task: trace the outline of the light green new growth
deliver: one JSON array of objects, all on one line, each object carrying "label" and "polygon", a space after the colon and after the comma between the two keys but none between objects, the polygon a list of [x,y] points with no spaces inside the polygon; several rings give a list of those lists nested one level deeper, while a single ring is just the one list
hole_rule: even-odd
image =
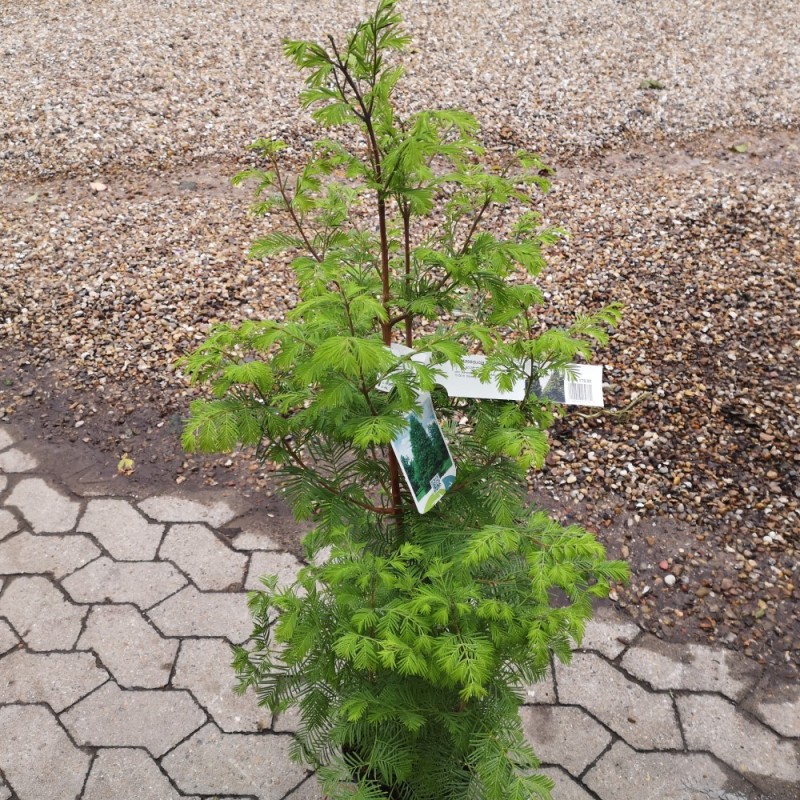
[{"label": "light green new growth", "polygon": [[[535,773],[536,758],[524,739],[518,713],[523,686],[544,677],[552,655],[566,663],[591,614],[591,601],[628,576],[624,563],[609,561],[593,536],[578,527],[564,528],[526,503],[526,470],[542,465],[555,407],[532,394],[522,402],[453,400],[436,383],[436,364],[461,364],[464,354],[479,351],[488,356],[483,378],[499,374],[501,388],[527,377],[527,363],[557,368],[590,356],[620,315],[615,304],[560,330],[543,330],[535,312],[545,299],[533,281],[544,268],[543,249],[562,233],[542,226],[532,210],[532,192],[548,189],[547,169],[536,156],[520,152],[506,163],[483,166],[476,119],[461,111],[424,111],[402,119],[391,103],[402,68],[386,60],[407,44],[393,0],[381,0],[377,11],[342,43],[284,42],[286,55],[307,75],[301,98],[319,124],[334,128],[334,138],[318,140],[308,163],[292,178],[285,172],[283,142],[260,140],[252,146],[263,167],[242,172],[234,181],[255,180],[257,214],[282,212],[287,224],[254,242],[250,255],[266,261],[290,253],[301,300],[284,320],[218,326],[182,364],[195,383],[209,384],[215,399],[194,401],[182,440],[187,450],[226,451],[245,444],[279,467],[287,498],[299,519],[314,519],[314,529],[303,541],[310,561],[292,588],[277,587],[274,578],[249,599],[256,626],[250,648],[238,648],[234,659],[242,690],[254,686],[260,702],[277,712],[298,705],[303,718],[292,754],[317,769],[325,794],[332,798],[427,800],[524,800],[549,797],[550,780]],[[457,482],[428,514],[419,516],[388,443],[403,429],[420,391],[429,391],[457,465]],[[386,346],[397,341],[432,356],[430,366],[392,353]],[[500,207],[513,210],[515,220],[504,236],[494,214]]]}]

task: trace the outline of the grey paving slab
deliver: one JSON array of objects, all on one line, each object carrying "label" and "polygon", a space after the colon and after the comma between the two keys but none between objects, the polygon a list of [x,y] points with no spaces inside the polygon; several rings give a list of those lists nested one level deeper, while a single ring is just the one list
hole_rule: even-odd
[{"label": "grey paving slab", "polygon": [[546,703],[553,703],[557,702],[557,696],[552,672],[548,671],[547,676],[541,681],[535,683],[525,688],[525,694],[524,703],[532,705]]},{"label": "grey paving slab", "polygon": [[8,482],[6,475],[0,474],[0,493],[4,492],[7,486]]},{"label": "grey paving slab", "polygon": [[38,462],[35,457],[16,448],[12,448],[0,453],[0,470],[7,473],[23,473],[36,469]]},{"label": "grey paving slab", "polygon": [[554,783],[554,787],[552,791],[552,797],[556,800],[593,800],[590,794],[566,772],[554,767],[544,767],[538,771],[550,778]]},{"label": "grey paving slab", "polygon": [[175,639],[165,639],[158,633],[133,605],[93,606],[88,615],[84,629],[76,645],[77,649],[90,649],[96,652],[104,665],[109,669],[119,685],[125,688],[157,688],[167,685],[180,643]]},{"label": "grey paving slab", "polygon": [[286,796],[286,800],[325,800],[318,782],[315,775],[310,775],[307,779]]},{"label": "grey paving slab", "polygon": [[225,639],[189,639],[182,642],[172,681],[172,687],[188,689],[224,732],[255,732],[269,729],[272,716],[268,709],[258,707],[255,695],[250,691],[242,697],[233,692],[237,682],[231,665],[232,653],[230,644]]},{"label": "grey paving slab", "polygon": [[796,682],[789,684],[772,680],[768,680],[759,685],[753,693],[749,695],[743,707],[748,710],[771,727],[782,736],[800,738],[800,687]]},{"label": "grey paving slab", "polygon": [[694,750],[708,750],[739,773],[748,777],[763,776],[800,785],[800,745],[782,740],[771,731],[737,711],[733,704],[722,698],[714,695],[688,695],[678,698],[677,702],[688,748]]},{"label": "grey paving slab", "polygon": [[45,577],[15,577],[0,596],[0,616],[5,616],[30,649],[39,651],[71,649],[80,634],[81,626],[88,609],[71,604]]},{"label": "grey paving slab", "polygon": [[520,710],[523,728],[527,740],[533,748],[539,760],[543,763],[559,765],[577,778],[586,768],[610,743],[612,738],[608,731],[581,709],[576,707],[547,705],[523,706]]},{"label": "grey paving slab", "polygon": [[7,785],[4,780],[0,776],[0,800],[8,800],[12,797],[10,788]]},{"label": "grey paving slab", "polygon": [[637,625],[631,621],[620,618],[619,612],[604,606],[597,609],[593,618],[587,625],[581,647],[585,649],[596,650],[611,659],[616,658],[632,641],[640,633]]},{"label": "grey paving slab", "polygon": [[150,610],[147,615],[165,636],[191,637],[195,636],[214,637],[224,637],[235,643],[241,643],[249,638],[253,625],[247,606],[247,594],[242,592],[225,593],[211,592],[201,592],[195,587],[190,585]]},{"label": "grey paving slab", "polygon": [[290,737],[271,734],[225,734],[211,722],[162,759],[162,765],[182,792],[201,794],[255,794],[262,800],[278,800],[302,781],[308,772],[288,759]]},{"label": "grey paving slab", "polygon": [[233,550],[223,542],[207,527],[201,524],[176,524],[169,529],[161,545],[159,553],[160,558],[174,562],[179,568],[187,574],[195,585],[202,590],[233,590],[241,587],[247,565],[247,556]]},{"label": "grey paving slab", "polygon": [[[4,539],[12,533],[16,532],[20,527],[19,521],[17,519],[11,512],[6,509],[0,509],[0,540]],[[0,572],[2,572],[2,561],[0,561]]]},{"label": "grey paving slab", "polygon": [[667,694],[651,693],[626,678],[623,674],[598,655],[576,653],[570,666],[557,665],[556,676],[560,703],[579,705],[588,711],[637,749],[670,749],[682,747],[682,741],[671,699]]},{"label": "grey paving slab", "polygon": [[163,524],[151,523],[126,500],[109,498],[101,498],[90,500],[76,530],[93,535],[115,560],[145,561],[155,558],[165,528]]},{"label": "grey paving slab", "polygon": [[62,585],[72,598],[78,603],[131,603],[143,609],[150,607],[187,584],[187,580],[173,565],[163,562],[117,562],[105,557],[101,557],[64,579]]},{"label": "grey paving slab", "polygon": [[81,800],[178,800],[184,796],[177,792],[149,754],[143,750],[129,748],[99,749],[93,762]]},{"label": "grey paving slab", "polygon": [[276,732],[289,733],[295,733],[299,730],[301,722],[301,715],[299,710],[295,705],[285,711],[275,715],[272,725],[272,730]]},{"label": "grey paving slab", "polygon": [[6,780],[20,800],[74,800],[79,794],[89,767],[90,756],[74,746],[51,712],[42,706],[9,705],[0,708],[0,765]]},{"label": "grey paving slab", "polygon": [[59,579],[78,569],[100,555],[100,551],[88,537],[80,535],[57,535],[31,534],[27,530],[0,542],[0,573],[9,574],[39,574],[48,573]]},{"label": "grey paving slab", "polygon": [[645,636],[623,656],[621,665],[629,672],[657,689],[668,689],[719,692],[736,701],[754,685],[760,676],[762,670],[756,663],[742,655],[717,647],[695,644],[668,643],[651,636]]},{"label": "grey paving slab", "polygon": [[2,655],[18,645],[20,641],[6,620],[0,618],[0,655]]},{"label": "grey paving slab", "polygon": [[295,581],[297,573],[302,565],[292,554],[283,552],[254,552],[252,556],[250,566],[245,584],[245,588],[249,590],[255,590],[264,588],[259,579],[265,575],[278,575],[278,587],[287,587]]},{"label": "grey paving slab", "polygon": [[57,714],[98,687],[108,679],[108,673],[96,665],[94,657],[88,653],[35,653],[22,650],[15,650],[0,658],[0,703],[47,703]]},{"label": "grey paving slab", "polygon": [[109,682],[61,715],[61,722],[79,744],[103,747],[143,747],[153,756],[158,758],[202,725],[207,716],[186,691],[122,690],[114,682]]},{"label": "grey paving slab", "polygon": [[235,549],[245,551],[272,551],[281,549],[281,545],[276,541],[267,533],[263,531],[249,529],[245,529],[231,539],[231,546]]},{"label": "grey paving slab", "polygon": [[713,758],[705,754],[651,752],[639,754],[622,741],[617,741],[612,747],[583,778],[583,783],[603,800],[647,800],[659,798],[666,800],[707,800],[727,785],[727,776]]},{"label": "grey paving slab", "polygon": [[14,444],[14,439],[11,435],[10,432],[3,427],[0,427],[0,450],[4,450],[10,447]]},{"label": "grey paving slab", "polygon": [[48,485],[42,478],[34,477],[21,480],[14,488],[5,503],[18,508],[35,532],[58,533],[69,532],[75,525],[79,511],[79,504],[62,493]]},{"label": "grey paving slab", "polygon": [[166,494],[151,497],[139,503],[139,508],[150,517],[160,522],[176,522],[180,523],[197,522],[207,523],[213,527],[220,527],[238,515],[237,511],[224,501],[203,501],[182,497],[178,495]]}]

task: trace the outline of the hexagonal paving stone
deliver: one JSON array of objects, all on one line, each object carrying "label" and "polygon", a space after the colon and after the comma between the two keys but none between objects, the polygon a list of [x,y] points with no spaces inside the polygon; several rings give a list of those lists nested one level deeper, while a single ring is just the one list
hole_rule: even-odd
[{"label": "hexagonal paving stone", "polygon": [[542,680],[525,687],[525,704],[532,705],[556,703],[557,699],[555,686],[553,678],[552,671],[548,670],[546,677]]},{"label": "hexagonal paving stone", "polygon": [[307,776],[308,772],[288,758],[290,737],[273,734],[224,734],[211,722],[177,747],[162,760],[162,766],[182,792],[213,795],[221,793],[254,794],[263,800],[279,800]]},{"label": "hexagonal paving stone", "polygon": [[177,792],[149,754],[139,749],[119,748],[121,749],[100,749],[94,761],[87,781],[82,800],[179,800],[185,797]]},{"label": "hexagonal paving stone", "polygon": [[0,619],[0,655],[4,654],[19,644],[19,640],[11,627],[6,620]]},{"label": "hexagonal paving stone", "polygon": [[68,532],[74,527],[79,511],[79,504],[51,487],[42,478],[25,478],[17,484],[5,502],[18,508],[35,532],[58,533]]},{"label": "hexagonal paving stone", "polygon": [[116,560],[145,561],[155,558],[165,526],[148,522],[129,502],[119,499],[102,498],[91,500],[78,524],[78,531],[92,534],[111,555]]},{"label": "hexagonal paving stone", "polygon": [[237,513],[226,501],[201,501],[173,495],[159,495],[146,499],[138,504],[142,511],[153,519],[162,522],[177,522],[181,523],[196,522],[207,523],[213,527],[219,527],[235,517]]},{"label": "hexagonal paving stone", "polygon": [[[19,521],[17,519],[11,512],[6,509],[0,509],[0,540],[4,539],[12,533],[16,532],[20,527]],[[4,566],[1,560],[0,563],[0,573],[4,572]]]},{"label": "hexagonal paving stone", "polygon": [[50,573],[57,579],[64,577],[97,557],[101,553],[88,537],[76,535],[36,535],[23,531],[17,535],[9,538],[0,543],[0,571],[7,574],[35,574]]},{"label": "hexagonal paving stone", "polygon": [[9,431],[4,428],[6,427],[0,427],[0,450],[4,450],[14,444],[14,439],[11,435]]},{"label": "hexagonal paving stone", "polygon": [[106,602],[131,603],[143,609],[149,608],[185,585],[188,581],[171,564],[159,562],[116,562],[106,557],[101,557],[71,575],[62,581],[62,585],[74,600],[83,603],[101,603]]},{"label": "hexagonal paving stone", "polygon": [[187,639],[182,642],[172,682],[173,687],[189,689],[222,730],[228,732],[261,731],[269,728],[272,716],[268,709],[258,707],[255,695],[250,691],[242,697],[233,692],[237,682],[231,665],[232,651],[229,643],[222,639]]},{"label": "hexagonal paving stone", "polygon": [[666,689],[719,692],[734,700],[739,698],[752,687],[760,675],[761,669],[757,664],[743,656],[721,648],[704,645],[668,643],[647,635],[622,657],[622,666],[633,675],[658,689]]},{"label": "hexagonal paving stone", "polygon": [[159,551],[160,558],[172,561],[189,576],[194,584],[202,590],[224,590],[241,587],[247,562],[247,557],[231,549],[208,528],[200,524],[172,525],[167,533]]},{"label": "hexagonal paving stone", "polygon": [[574,780],[565,772],[555,767],[548,767],[537,770],[554,781],[554,787],[552,791],[552,797],[556,800],[592,800],[591,795],[578,783]]},{"label": "hexagonal paving stone", "polygon": [[150,610],[147,615],[164,635],[183,637],[197,636],[212,637],[224,637],[235,643],[241,643],[248,639],[253,629],[253,624],[247,605],[247,593],[209,593],[201,592],[195,587],[190,585]]},{"label": "hexagonal paving stone", "polygon": [[32,653],[17,649],[0,659],[0,703],[47,703],[57,714],[108,680],[108,673],[96,665],[94,657],[87,653]]},{"label": "hexagonal paving stone", "polygon": [[800,686],[797,681],[787,682],[768,674],[753,693],[748,696],[743,708],[756,716],[782,736],[800,738]]},{"label": "hexagonal paving stone", "polygon": [[583,771],[611,742],[611,735],[599,724],[580,708],[548,705],[521,707],[520,713],[526,738],[533,748],[539,760],[544,763],[559,765],[575,776],[579,776]]},{"label": "hexagonal paving stone", "polygon": [[33,456],[20,450],[13,448],[0,453],[0,470],[7,473],[24,473],[35,469],[38,465],[37,459]]},{"label": "hexagonal paving stone", "polygon": [[278,587],[285,587],[290,585],[295,581],[297,573],[302,565],[292,554],[283,552],[254,552],[251,558],[251,563],[245,584],[245,588],[249,590],[256,590],[264,588],[260,580],[263,575],[278,575]]},{"label": "hexagonal paving stone", "polygon": [[581,645],[582,649],[596,650],[611,659],[616,658],[636,637],[640,632],[639,627],[631,621],[622,617],[620,613],[606,606],[602,606],[595,611],[594,617],[587,623],[585,633]]},{"label": "hexagonal paving stone", "polygon": [[0,616],[6,617],[31,650],[67,650],[72,648],[80,633],[82,623],[88,608],[76,606],[67,601],[58,589],[44,577],[18,577],[13,579],[0,598]]},{"label": "hexagonal paving stone", "polygon": [[556,679],[560,702],[581,706],[617,733],[631,745],[639,749],[668,749],[679,748],[683,745],[670,695],[648,692],[630,680],[601,657],[590,654],[576,653],[570,666],[557,665]]},{"label": "hexagonal paving stone", "polygon": [[187,691],[121,690],[114,682],[109,682],[61,715],[61,721],[78,744],[103,747],[145,747],[156,759],[205,723],[206,716]]},{"label": "hexagonal paving stone", "polygon": [[162,638],[133,605],[111,605],[107,606],[94,606],[89,613],[84,630],[76,646],[79,649],[91,649],[96,652],[104,664],[112,673],[118,684],[125,688],[155,688],[167,685],[178,648],[178,641]]},{"label": "hexagonal paving stone", "polygon": [[81,790],[89,767],[90,756],[74,746],[51,712],[42,706],[31,705],[27,706],[13,705],[0,708],[0,765],[6,779],[20,800],[65,800],[77,797]]}]

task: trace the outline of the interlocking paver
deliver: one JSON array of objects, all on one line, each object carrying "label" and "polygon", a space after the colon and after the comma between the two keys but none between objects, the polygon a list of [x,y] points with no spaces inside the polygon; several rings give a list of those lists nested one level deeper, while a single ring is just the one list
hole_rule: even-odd
[{"label": "interlocking paver", "polygon": [[682,689],[698,691],[719,692],[734,700],[740,698],[757,680],[761,671],[757,664],[741,655],[724,649],[704,645],[668,643],[647,635],[624,655],[621,664],[627,671],[658,689]]},{"label": "interlocking paver", "polygon": [[7,477],[4,475],[0,474],[0,493],[4,492],[7,486],[8,480],[7,482]]},{"label": "interlocking paver", "polygon": [[0,703],[29,703],[46,702],[57,714],[108,680],[108,673],[96,665],[94,657],[88,653],[34,653],[16,649],[0,659]]},{"label": "interlocking paver", "polygon": [[0,453],[0,470],[9,473],[23,473],[33,470],[38,466],[38,462],[35,457],[16,448],[13,448]]},{"label": "interlocking paver", "polygon": [[565,772],[555,767],[548,767],[537,770],[553,780],[554,786],[552,793],[554,800],[592,800],[588,792]]},{"label": "interlocking paver", "polygon": [[528,686],[525,690],[525,703],[533,705],[547,703],[556,703],[557,699],[554,681],[552,672],[548,671],[546,677],[542,680]]},{"label": "interlocking paver", "polygon": [[35,574],[50,573],[58,580],[71,573],[100,555],[100,551],[87,536],[75,535],[36,535],[25,531],[0,543],[0,572],[7,574]]},{"label": "interlocking paver", "polygon": [[570,666],[557,666],[556,677],[560,702],[583,707],[637,749],[669,749],[682,747],[682,741],[671,699],[668,695],[649,692],[629,680],[619,671],[598,655],[576,653]]},{"label": "interlocking paver", "polygon": [[789,684],[768,679],[764,684],[759,686],[747,699],[745,708],[753,713],[782,736],[800,738],[800,688],[796,682]]},{"label": "interlocking paver", "polygon": [[16,646],[20,641],[7,621],[0,619],[0,655],[4,654]]},{"label": "interlocking paver", "polygon": [[61,715],[61,721],[78,744],[105,747],[145,747],[155,758],[159,757],[202,725],[207,716],[186,691],[123,690],[110,681]]},{"label": "interlocking paver", "polygon": [[96,652],[104,664],[111,672],[119,685],[126,688],[158,688],[167,684],[179,645],[177,640],[165,639],[159,635],[135,607],[131,605],[98,606],[92,608],[87,618],[84,630],[76,646],[78,650],[91,649]]},{"label": "interlocking paver", "polygon": [[0,800],[10,800],[11,796],[11,790],[3,780],[4,779],[0,778]]},{"label": "interlocking paver", "polygon": [[585,649],[595,650],[612,659],[617,657],[639,633],[639,628],[635,623],[622,619],[618,613],[605,606],[597,609],[591,621],[587,624],[581,647]]},{"label": "interlocking paver", "polygon": [[229,643],[222,639],[183,640],[172,682],[173,687],[188,689],[224,732],[255,732],[269,728],[272,716],[268,709],[259,707],[254,694],[250,691],[242,697],[233,692],[237,682],[231,665],[232,651]]},{"label": "interlocking paver", "polygon": [[189,585],[148,612],[148,616],[164,635],[184,637],[193,636],[224,637],[235,643],[243,642],[251,635],[253,624],[247,606],[247,593],[210,593],[200,592],[196,587]]},{"label": "interlocking paver", "polygon": [[10,433],[6,430],[0,426],[0,450],[4,450],[10,447],[14,444],[14,440]]},{"label": "interlocking paver", "polygon": [[611,742],[612,737],[604,728],[580,708],[563,706],[540,705],[521,707],[520,712],[525,736],[541,762],[560,765],[574,776],[579,776],[585,769]]},{"label": "interlocking paver", "polygon": [[235,517],[238,513],[225,501],[198,501],[174,495],[159,495],[147,499],[139,503],[139,508],[151,518],[161,522],[200,522],[207,523],[213,527],[220,527]]},{"label": "interlocking paver", "polygon": [[74,527],[79,511],[79,504],[57,490],[51,487],[42,478],[25,478],[17,484],[5,502],[18,508],[35,532],[58,533],[68,532]]},{"label": "interlocking paver", "polygon": [[159,551],[159,556],[163,559],[172,561],[191,578],[192,582],[202,590],[222,590],[241,587],[247,562],[247,557],[231,549],[211,532],[205,525],[197,524],[172,525],[166,535]]},{"label": "interlocking paver", "polygon": [[171,785],[168,779],[149,755],[144,750],[125,748],[100,749],[92,765],[83,795],[81,800],[178,800],[183,797]]},{"label": "interlocking paver", "polygon": [[[4,539],[12,533],[16,532],[20,527],[19,522],[15,516],[9,511],[5,509],[0,509],[0,540]],[[4,569],[2,561],[0,559],[0,573]]]},{"label": "interlocking paver", "polygon": [[161,562],[117,562],[105,557],[101,557],[64,579],[61,584],[76,602],[87,603],[113,602],[118,603],[132,603],[140,608],[145,609],[157,603],[186,584],[187,580],[173,565]]},{"label": "interlocking paver", "polygon": [[800,749],[790,742],[782,740],[771,731],[737,711],[731,703],[720,697],[712,695],[689,695],[680,697],[677,701],[688,748],[695,750],[708,750],[739,773],[748,776],[766,776],[787,782],[794,781],[800,785]]},{"label": "interlocking paver", "polygon": [[302,720],[300,710],[295,706],[291,706],[287,710],[275,715],[273,719],[272,730],[276,732],[287,733],[295,733],[299,730]]},{"label": "interlocking paver", "polygon": [[603,800],[647,800],[658,798],[666,800],[705,800],[709,797],[716,797],[715,792],[727,785],[727,776],[711,757],[705,754],[667,753],[660,752],[638,753],[621,741],[617,741],[612,747],[583,778],[583,783]]},{"label": "interlocking paver", "polygon": [[91,500],[78,524],[77,531],[92,534],[115,560],[145,561],[155,558],[165,525],[151,523],[128,502],[120,499],[101,498]]},{"label": "interlocking paver", "polygon": [[74,746],[51,712],[42,706],[9,705],[0,708],[0,765],[7,781],[20,800],[70,800],[77,797],[83,785],[91,757]]},{"label": "interlocking paver", "polygon": [[31,650],[66,650],[72,648],[80,633],[82,623],[88,609],[71,604],[63,596],[45,577],[16,577],[0,597],[0,616],[6,617]]},{"label": "interlocking paver", "polygon": [[278,587],[287,587],[295,581],[297,573],[302,565],[292,554],[283,552],[255,552],[252,556],[250,566],[244,588],[250,590],[264,589],[260,579],[263,575],[278,575]]},{"label": "interlocking paver", "polygon": [[238,794],[255,794],[262,800],[278,800],[303,780],[308,772],[287,757],[291,737],[272,734],[224,734],[213,723],[209,723],[163,758],[162,765],[182,792],[205,794],[229,793]]}]

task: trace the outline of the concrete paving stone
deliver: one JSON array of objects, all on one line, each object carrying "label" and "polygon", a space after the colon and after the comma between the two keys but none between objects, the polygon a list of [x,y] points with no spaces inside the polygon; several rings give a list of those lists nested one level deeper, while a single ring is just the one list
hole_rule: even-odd
[{"label": "concrete paving stone", "polygon": [[132,603],[142,609],[149,608],[185,585],[188,581],[173,565],[161,562],[117,562],[105,557],[101,557],[64,579],[61,584],[76,602],[87,603]]},{"label": "concrete paving stone", "polygon": [[727,776],[713,758],[705,754],[651,752],[647,753],[638,753],[622,741],[617,741],[607,753],[583,777],[583,783],[603,800],[640,800],[660,798],[667,800],[706,800],[727,784]]},{"label": "concrete paving stone", "polygon": [[525,697],[524,702],[528,705],[533,705],[549,703],[556,703],[557,699],[555,686],[552,672],[548,670],[546,677],[541,681],[539,681],[529,686],[525,687]]},{"label": "concrete paving stone", "polygon": [[554,800],[592,800],[591,796],[584,788],[565,772],[555,767],[548,767],[537,770],[554,781],[554,787],[552,793]]},{"label": "concrete paving stone", "polygon": [[556,675],[560,703],[581,706],[614,731],[635,748],[647,750],[681,748],[682,741],[671,699],[667,694],[650,693],[626,678],[621,672],[597,655],[576,653],[570,666],[558,665]]},{"label": "concrete paving stone", "polygon": [[160,522],[173,522],[184,523],[195,522],[206,523],[213,527],[220,527],[235,517],[238,513],[225,501],[200,501],[174,495],[158,495],[149,498],[139,503],[139,508],[150,517]]},{"label": "concrete paving stone", "polygon": [[0,450],[4,450],[10,447],[14,444],[14,439],[9,432],[2,427],[0,427]]},{"label": "concrete paving stone", "polygon": [[12,797],[10,789],[0,776],[0,800],[8,800]]},{"label": "concrete paving stone", "polygon": [[289,759],[288,753],[291,737],[272,734],[224,734],[213,723],[209,723],[162,759],[162,766],[182,792],[202,794],[255,794],[262,800],[279,800],[300,783],[307,774],[306,770]]},{"label": "concrete paving stone", "polygon": [[25,531],[0,543],[0,573],[9,574],[35,574],[50,573],[58,580],[98,557],[101,553],[88,537],[79,535],[36,535]]},{"label": "concrete paving stone", "polygon": [[243,697],[233,693],[237,682],[231,663],[233,655],[230,644],[225,639],[187,639],[182,642],[172,681],[172,687],[188,689],[224,732],[256,732],[269,729],[272,715],[269,709],[258,707],[256,695],[250,689]]},{"label": "concrete paving stone", "polygon": [[525,706],[520,709],[523,728],[527,740],[542,763],[559,765],[577,778],[586,768],[611,742],[612,737],[604,728],[580,708],[564,706],[542,705],[540,706]]},{"label": "concrete paving stone", "polygon": [[795,743],[782,740],[771,731],[737,711],[733,704],[720,697],[712,695],[690,695],[677,698],[677,702],[688,748],[694,750],[708,750],[745,777],[763,776],[787,782],[796,781],[800,786],[800,747]]},{"label": "concrete paving stone", "polygon": [[120,499],[101,498],[90,500],[85,511],[78,524],[77,531],[92,534],[114,559],[124,561],[144,561],[154,559],[165,528],[164,525],[151,523],[128,502]]},{"label": "concrete paving stone", "polygon": [[760,676],[761,669],[757,664],[741,655],[725,649],[705,645],[668,643],[649,635],[644,637],[623,656],[621,664],[628,672],[658,689],[682,689],[696,691],[719,692],[734,700],[738,699],[753,686]]},{"label": "concrete paving stone", "polygon": [[299,730],[302,719],[298,706],[292,706],[287,710],[275,715],[272,725],[272,730],[281,733],[295,733]]},{"label": "concrete paving stone", "polygon": [[7,486],[8,480],[7,482],[7,477],[4,475],[0,474],[0,493],[4,492]]},{"label": "concrete paving stone", "polygon": [[109,679],[108,673],[97,665],[93,656],[88,653],[34,653],[23,650],[15,650],[0,659],[0,703],[46,703],[58,714]]},{"label": "concrete paving stone", "polygon": [[224,637],[237,644],[246,641],[252,632],[253,624],[247,605],[247,593],[201,593],[196,587],[189,585],[148,612],[148,616],[164,635],[184,637],[196,636],[213,637]]},{"label": "concrete paving stone", "polygon": [[[19,522],[15,516],[9,511],[5,509],[0,509],[0,541],[18,530],[19,530],[20,526]],[[2,571],[2,562],[0,562],[0,571]]]},{"label": "concrete paving stone", "polygon": [[74,800],[80,792],[89,766],[90,756],[74,746],[51,712],[41,705],[11,705],[0,707],[0,730],[3,734],[0,738],[0,769],[19,800]]},{"label": "concrete paving stone", "polygon": [[231,539],[231,545],[235,550],[250,551],[273,551],[281,549],[281,545],[264,532],[253,530],[244,530]]},{"label": "concrete paving stone", "polygon": [[315,775],[310,775],[306,780],[286,796],[285,800],[325,800]]},{"label": "concrete paving stone", "polygon": [[611,660],[616,658],[640,632],[639,627],[631,621],[623,618],[620,613],[611,608],[603,606],[597,609],[591,621],[587,624],[584,637],[581,643],[581,648],[598,651]]},{"label": "concrete paving stone", "polygon": [[800,738],[800,688],[796,683],[790,684],[780,682],[773,680],[768,680],[763,685],[759,685],[753,694],[749,696],[743,708],[750,711],[784,737]]},{"label": "concrete paving stone", "polygon": [[179,645],[177,640],[163,638],[143,617],[137,608],[131,605],[117,605],[101,606],[93,606],[89,613],[84,630],[76,646],[80,650],[94,650],[120,686],[127,688],[156,688],[164,686],[168,683]]},{"label": "concrete paving stone", "polygon": [[62,723],[78,744],[102,747],[145,747],[153,757],[158,758],[206,722],[205,714],[188,692],[156,690],[122,690],[114,682],[109,682],[61,715]]},{"label": "concrete paving stone", "polygon": [[178,524],[171,527],[164,538],[159,551],[160,558],[174,562],[181,570],[188,574],[194,584],[202,590],[223,590],[241,587],[247,565],[247,557],[231,549],[223,542],[205,525],[197,524]]},{"label": "concrete paving stone", "polygon": [[0,655],[4,654],[19,644],[19,640],[11,627],[6,620],[0,618]]},{"label": "concrete paving stone", "polygon": [[245,584],[245,588],[249,590],[256,590],[265,588],[259,579],[265,575],[278,575],[278,587],[287,587],[295,581],[297,573],[302,565],[292,554],[284,552],[253,552],[250,566]]},{"label": "concrete paving stone", "polygon": [[70,531],[75,525],[80,507],[78,502],[70,499],[61,492],[51,487],[42,478],[25,478],[15,486],[5,503],[17,507],[36,533],[62,533]]},{"label": "concrete paving stone", "polygon": [[274,517],[268,512],[257,510],[236,518],[223,528],[221,532],[227,538],[234,549],[246,551],[261,550],[279,550],[283,549],[278,541],[273,537]]},{"label": "concrete paving stone", "polygon": [[21,473],[28,472],[35,469],[38,465],[37,459],[33,456],[18,449],[14,448],[0,453],[0,470],[7,473]]},{"label": "concrete paving stone", "polygon": [[99,749],[92,765],[81,800],[179,800],[186,797],[177,792],[149,754],[143,750],[129,748]]},{"label": "concrete paving stone", "polygon": [[0,597],[0,616],[5,616],[17,632],[24,640],[30,649],[39,651],[71,649],[80,634],[82,623],[88,609],[71,604],[45,577],[16,577]]}]

